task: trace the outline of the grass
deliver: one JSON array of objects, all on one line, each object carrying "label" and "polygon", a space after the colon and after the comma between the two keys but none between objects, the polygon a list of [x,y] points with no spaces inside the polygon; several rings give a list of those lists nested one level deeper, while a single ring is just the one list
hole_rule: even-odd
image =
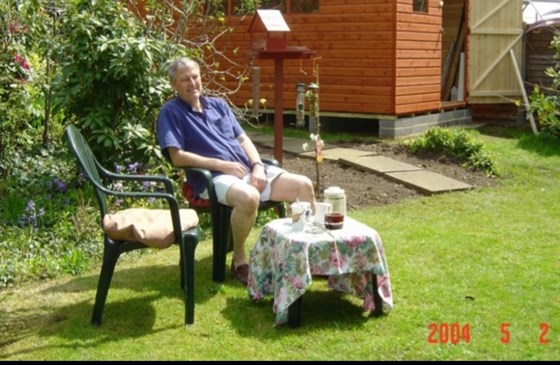
[{"label": "grass", "polygon": [[[369,208],[348,213],[353,217],[375,228],[383,239],[389,267],[395,307],[389,315],[378,318],[364,316],[358,298],[327,290],[324,281],[316,281],[305,295],[302,314],[303,324],[301,328],[273,327],[272,297],[256,304],[248,300],[246,289],[230,278],[222,285],[211,282],[211,242],[207,239],[200,243],[197,252],[195,325],[189,328],[182,327],[184,308],[179,287],[178,252],[176,247],[146,255],[126,254],[119,262],[108,297],[101,328],[91,327],[90,322],[98,270],[79,277],[67,277],[13,288],[2,292],[0,303],[0,358],[7,360],[357,360],[556,360],[560,358],[560,208],[560,144],[544,142],[523,131],[486,128],[472,133],[482,140],[495,158],[502,176],[497,187],[412,199],[396,205]],[[457,344],[443,343],[439,331],[455,324],[470,329],[470,340],[461,337]],[[255,242],[260,230],[255,227],[248,242]],[[506,330],[510,335],[508,343],[502,343]]]}]

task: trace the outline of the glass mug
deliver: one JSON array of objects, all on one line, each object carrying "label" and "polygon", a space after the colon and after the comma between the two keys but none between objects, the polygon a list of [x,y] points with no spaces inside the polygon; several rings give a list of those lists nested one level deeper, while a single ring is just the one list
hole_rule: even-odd
[{"label": "glass mug", "polygon": [[325,228],[330,230],[334,230],[343,228],[344,222],[344,214],[338,212],[334,212],[330,212],[325,214],[324,220]]},{"label": "glass mug", "polygon": [[306,219],[311,213],[310,204],[309,202],[299,202],[299,201],[291,204],[290,206],[292,218],[292,231],[303,231],[305,225]]},{"label": "glass mug", "polygon": [[327,202],[316,202],[315,209],[315,211],[314,222],[318,224],[324,224],[325,220],[325,215],[328,213],[332,212],[332,204],[331,204]]}]

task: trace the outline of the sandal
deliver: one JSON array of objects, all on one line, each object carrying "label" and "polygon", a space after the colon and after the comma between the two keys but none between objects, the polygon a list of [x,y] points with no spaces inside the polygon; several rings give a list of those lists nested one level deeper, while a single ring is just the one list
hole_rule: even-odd
[{"label": "sandal", "polygon": [[231,268],[231,272],[235,279],[236,279],[245,285],[247,285],[248,280],[249,266],[247,263],[239,265],[237,269],[232,261]]}]

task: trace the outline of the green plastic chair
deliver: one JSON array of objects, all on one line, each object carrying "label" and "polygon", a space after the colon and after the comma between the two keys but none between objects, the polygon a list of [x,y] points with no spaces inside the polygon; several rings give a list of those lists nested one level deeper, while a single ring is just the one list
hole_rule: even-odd
[{"label": "green plastic chair", "polygon": [[[193,227],[182,233],[178,203],[174,195],[172,181],[163,176],[134,175],[118,174],[108,171],[96,159],[83,136],[74,125],[67,125],[65,132],[70,147],[77,159],[87,178],[94,187],[100,210],[101,222],[107,213],[107,196],[134,198],[155,198],[167,201],[172,219],[174,231],[174,243],[180,246],[180,286],[184,290],[185,312],[184,325],[193,325],[194,319],[195,295],[194,297],[195,252],[200,236],[199,226]],[[123,241],[113,240],[104,233],[104,243],[103,260],[99,278],[91,323],[96,326],[100,326],[104,307],[117,261],[122,253],[139,249],[150,248],[145,243],[134,241]],[[105,181],[121,181],[154,182],[163,184],[166,192],[122,192],[113,190],[106,185]]]},{"label": "green plastic chair", "polygon": [[[189,203],[189,207],[200,213],[210,213],[212,224],[213,252],[213,282],[225,282],[227,253],[233,251],[233,244],[230,221],[232,208],[219,202],[215,192],[212,176],[209,170],[200,168],[188,167],[183,171],[199,174],[204,177],[209,199],[203,199],[194,197],[193,190],[188,181],[184,181],[182,187],[182,193]],[[260,202],[258,210],[263,211],[273,209],[278,217],[283,218],[286,216],[285,202],[271,201]],[[272,159],[267,159],[263,158],[262,161],[266,164],[279,166],[278,160]]]}]

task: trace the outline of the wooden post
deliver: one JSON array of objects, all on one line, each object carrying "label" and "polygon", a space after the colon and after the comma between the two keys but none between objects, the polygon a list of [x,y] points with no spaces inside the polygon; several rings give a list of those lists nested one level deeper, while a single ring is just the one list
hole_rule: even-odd
[{"label": "wooden post", "polygon": [[[530,104],[526,93],[525,88],[523,81],[513,50],[511,48],[509,50],[512,62],[513,63],[517,78],[523,98],[524,103],[528,110]],[[533,133],[537,136],[539,133],[533,115],[527,111],[528,115],[527,117],[530,121]]]},{"label": "wooden post", "polygon": [[283,61],[282,57],[277,57],[275,60],[275,100],[274,137],[274,157],[282,166],[283,148],[282,144],[283,140]]},{"label": "wooden post", "polygon": [[256,119],[260,118],[259,117],[260,99],[260,67],[254,66],[252,70],[252,81],[253,79],[252,88],[252,98],[253,102],[252,109],[252,117]]}]

